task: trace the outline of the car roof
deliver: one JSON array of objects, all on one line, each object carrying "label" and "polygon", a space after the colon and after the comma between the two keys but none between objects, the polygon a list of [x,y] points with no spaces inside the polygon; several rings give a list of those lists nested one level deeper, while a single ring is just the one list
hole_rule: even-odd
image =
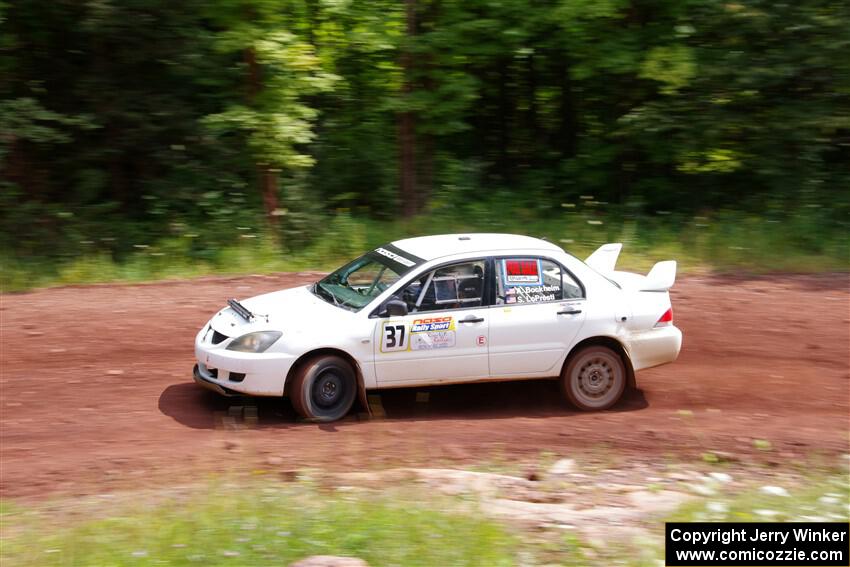
[{"label": "car roof", "polygon": [[417,237],[399,240],[391,243],[396,247],[408,253],[427,261],[446,256],[462,253],[489,252],[509,252],[515,250],[529,249],[559,252],[564,251],[554,244],[541,239],[526,236],[510,234],[478,233],[467,233],[465,234],[447,234]]}]

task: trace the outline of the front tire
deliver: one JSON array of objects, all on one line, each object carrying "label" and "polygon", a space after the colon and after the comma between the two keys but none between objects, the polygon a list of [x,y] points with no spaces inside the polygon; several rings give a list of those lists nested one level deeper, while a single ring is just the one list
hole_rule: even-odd
[{"label": "front tire", "polygon": [[561,377],[561,385],[563,393],[574,406],[583,411],[597,411],[611,408],[621,397],[626,387],[626,370],[622,359],[618,353],[604,346],[593,345],[582,348],[572,356]]},{"label": "front tire", "polygon": [[348,362],[339,356],[326,355],[307,360],[296,370],[290,390],[290,398],[295,412],[307,420],[319,422],[330,422],[343,418],[351,408],[357,393],[357,382],[354,370]]}]

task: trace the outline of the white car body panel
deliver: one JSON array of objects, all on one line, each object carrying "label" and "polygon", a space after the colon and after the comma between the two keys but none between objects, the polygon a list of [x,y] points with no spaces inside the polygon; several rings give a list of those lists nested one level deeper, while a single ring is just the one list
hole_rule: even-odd
[{"label": "white car body panel", "polygon": [[[462,381],[489,376],[489,366],[487,344],[489,320],[487,307],[455,311],[432,311],[379,320],[375,326],[374,347],[376,382],[381,386],[397,386]],[[448,324],[446,335],[441,335],[437,332],[413,332],[416,327],[440,328]],[[387,334],[387,327],[396,332],[397,340],[394,346],[387,348],[387,343],[383,340]],[[445,339],[443,344],[436,344],[430,335]],[[481,322],[461,323],[460,320],[481,318]],[[484,337],[483,344],[479,344],[479,337]]]},{"label": "white car body panel", "polygon": [[[583,300],[524,305],[496,306],[490,307],[490,371],[493,378],[517,378],[553,376],[559,374],[565,356],[582,326],[586,317]],[[560,315],[556,313],[568,310],[578,310],[578,314]]]},{"label": "white car body panel", "polygon": [[[313,294],[308,285],[266,294],[241,301],[256,316],[248,322],[229,306],[216,313],[195,339],[196,382],[225,395],[283,396],[288,375],[300,358],[325,348],[344,353],[355,363],[364,389],[494,380],[558,377],[571,351],[583,340],[605,338],[618,341],[635,371],[675,361],[681,347],[682,333],[671,323],[655,326],[670,305],[667,289],[675,279],[675,263],[663,263],[652,278],[613,269],[620,246],[607,244],[589,258],[600,270],[595,269],[551,243],[525,236],[475,234],[422,237],[397,241],[391,245],[422,261],[358,312],[337,307]],[[377,317],[374,312],[415,278],[447,263],[492,257],[541,258],[558,262],[584,289],[584,298],[532,303],[487,306],[412,313],[402,317]],[[283,335],[262,354],[226,350],[231,341],[251,331],[279,331]],[[395,345],[386,327],[397,327]],[[215,345],[212,337],[216,332],[226,337]],[[484,321],[460,323],[467,317]],[[649,287],[658,291],[641,291]]]}]

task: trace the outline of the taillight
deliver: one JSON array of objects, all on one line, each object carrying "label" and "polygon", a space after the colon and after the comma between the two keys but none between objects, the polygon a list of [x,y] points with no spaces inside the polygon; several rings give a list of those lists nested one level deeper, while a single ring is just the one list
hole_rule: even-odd
[{"label": "taillight", "polygon": [[659,327],[671,325],[673,321],[673,312],[671,307],[659,318],[654,327]]}]

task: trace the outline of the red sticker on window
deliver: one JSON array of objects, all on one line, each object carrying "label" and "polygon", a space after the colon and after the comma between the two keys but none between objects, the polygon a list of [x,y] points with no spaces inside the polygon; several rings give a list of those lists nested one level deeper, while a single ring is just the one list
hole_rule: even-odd
[{"label": "red sticker on window", "polygon": [[541,281],[540,276],[540,264],[538,260],[534,259],[512,259],[503,261],[504,269],[504,277],[506,285],[540,285]]},{"label": "red sticker on window", "polygon": [[506,272],[508,276],[518,276],[522,275],[527,276],[538,276],[538,265],[536,260],[506,260]]}]

